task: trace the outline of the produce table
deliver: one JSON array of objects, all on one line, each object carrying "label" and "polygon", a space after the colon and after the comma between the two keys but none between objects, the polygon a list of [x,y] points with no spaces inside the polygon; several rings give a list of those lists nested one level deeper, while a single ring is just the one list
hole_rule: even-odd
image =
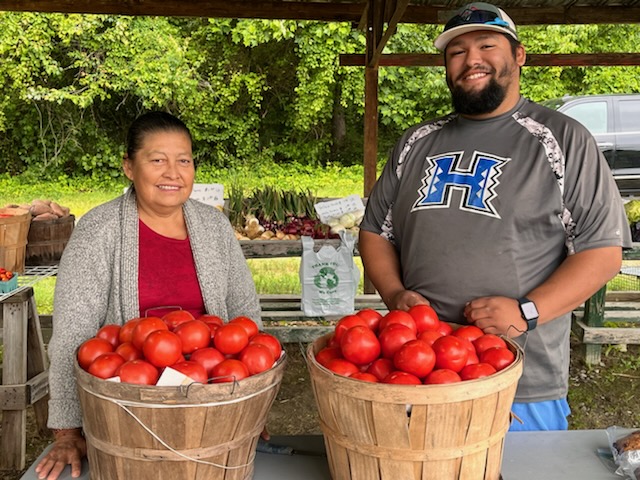
[{"label": "produce table", "polygon": [[[614,471],[611,461],[598,456],[598,449],[608,450],[608,439],[605,430],[576,430],[572,431],[542,432],[513,432],[507,434],[502,473],[504,480],[623,480]],[[294,437],[274,437],[270,443],[290,446],[302,452],[298,454],[288,455],[257,453],[254,480],[280,480],[287,479],[326,480],[330,479],[321,436],[296,436]],[[37,460],[21,479],[23,480],[37,480],[34,470]],[[71,480],[68,467],[59,480]],[[89,480],[86,461],[81,479]]]}]

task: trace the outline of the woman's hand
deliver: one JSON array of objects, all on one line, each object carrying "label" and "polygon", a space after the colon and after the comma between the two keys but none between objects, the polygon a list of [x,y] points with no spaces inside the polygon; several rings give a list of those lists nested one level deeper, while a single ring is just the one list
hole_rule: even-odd
[{"label": "woman's hand", "polygon": [[35,470],[39,479],[56,480],[67,465],[71,464],[72,477],[76,478],[81,475],[81,463],[82,459],[86,454],[86,442],[83,436],[80,427],[76,429],[71,429],[59,430],[55,432],[55,442],[53,447],[45,457],[40,461]]}]

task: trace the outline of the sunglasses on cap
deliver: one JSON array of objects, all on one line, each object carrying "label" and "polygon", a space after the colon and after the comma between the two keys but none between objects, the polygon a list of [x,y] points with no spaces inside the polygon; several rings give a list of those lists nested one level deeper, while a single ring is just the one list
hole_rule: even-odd
[{"label": "sunglasses on cap", "polygon": [[492,11],[473,9],[468,9],[463,12],[451,18],[446,24],[444,30],[446,31],[453,28],[464,25],[475,24],[494,25],[503,27],[513,31],[508,22],[496,15],[496,12]]}]

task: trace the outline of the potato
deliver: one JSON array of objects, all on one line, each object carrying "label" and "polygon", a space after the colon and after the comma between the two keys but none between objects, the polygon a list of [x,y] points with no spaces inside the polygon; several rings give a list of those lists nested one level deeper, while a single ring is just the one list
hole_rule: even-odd
[{"label": "potato", "polygon": [[54,213],[50,212],[45,212],[33,217],[31,221],[41,221],[54,220],[58,218]]}]

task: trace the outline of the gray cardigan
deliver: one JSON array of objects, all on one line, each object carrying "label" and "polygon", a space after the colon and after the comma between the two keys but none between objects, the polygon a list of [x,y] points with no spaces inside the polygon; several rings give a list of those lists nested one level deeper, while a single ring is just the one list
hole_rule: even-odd
[{"label": "gray cardigan", "polygon": [[[50,393],[48,426],[53,429],[81,427],[82,420],[73,368],[75,351],[82,342],[95,335],[98,329],[105,324],[123,324],[128,320],[140,316],[138,298],[138,215],[134,190],[130,189],[124,195],[91,210],[79,220],[65,249],[59,265],[54,298],[53,333],[49,346],[50,369],[49,374]],[[259,303],[251,273],[228,219],[217,208],[189,199],[183,207],[198,277],[207,313],[217,315],[226,320],[242,315],[252,318],[262,328]]]}]

